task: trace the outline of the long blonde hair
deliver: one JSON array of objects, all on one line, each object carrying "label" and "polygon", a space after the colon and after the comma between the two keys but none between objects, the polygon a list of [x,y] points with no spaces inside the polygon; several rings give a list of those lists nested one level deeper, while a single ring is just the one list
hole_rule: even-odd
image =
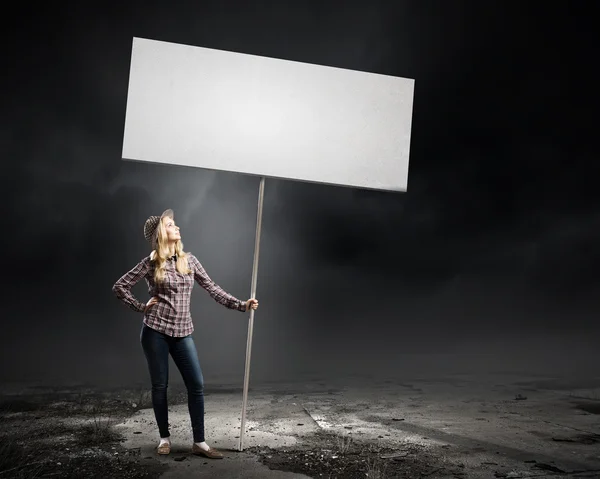
[{"label": "long blonde hair", "polygon": [[[150,259],[155,263],[154,279],[156,283],[164,282],[166,274],[166,262],[168,257],[170,257],[170,251],[168,245],[167,233],[163,221],[162,217],[157,226],[157,248],[152,251]],[[192,271],[189,266],[187,254],[183,249],[183,243],[178,239],[175,244],[175,253],[177,256],[176,268],[179,273],[184,274],[190,274]]]}]

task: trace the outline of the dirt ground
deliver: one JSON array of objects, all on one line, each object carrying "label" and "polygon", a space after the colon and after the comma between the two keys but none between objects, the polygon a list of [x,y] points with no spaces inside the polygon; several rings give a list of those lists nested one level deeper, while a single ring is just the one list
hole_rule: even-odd
[{"label": "dirt ground", "polygon": [[242,388],[225,385],[206,389],[206,420],[207,442],[225,452],[225,459],[216,461],[190,455],[191,437],[185,392],[180,385],[169,388],[173,449],[171,456],[157,456],[154,451],[157,435],[148,392],[142,388],[101,390],[87,386],[53,387],[21,385],[3,386],[0,401],[0,478],[153,478],[214,477],[409,478],[457,478],[600,477],[600,378],[572,379],[545,377],[521,377],[515,374],[506,376],[417,378],[402,382],[392,379],[356,378],[333,381],[310,377],[293,384],[265,384],[250,386],[243,453],[238,451]]},{"label": "dirt ground", "polygon": [[83,386],[64,388],[53,388],[30,386],[12,394],[3,394],[0,400],[0,478],[32,478],[43,477],[78,478],[105,478],[109,477],[140,478],[158,478],[167,469],[165,465],[153,460],[140,457],[139,451],[125,449],[121,444],[122,436],[114,430],[114,425],[127,418],[139,408],[149,407],[148,394],[142,391],[101,391]]}]

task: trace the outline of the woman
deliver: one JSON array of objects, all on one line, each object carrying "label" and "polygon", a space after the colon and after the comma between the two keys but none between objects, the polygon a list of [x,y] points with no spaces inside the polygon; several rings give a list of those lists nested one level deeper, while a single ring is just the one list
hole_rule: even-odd
[{"label": "woman", "polygon": [[[173,211],[169,209],[160,216],[151,216],[144,224],[144,236],[152,244],[152,252],[118,280],[112,288],[117,297],[135,311],[144,313],[143,322],[140,338],[143,350],[147,360],[152,387],[152,403],[161,439],[157,448],[158,454],[169,454],[171,449],[167,403],[168,369],[168,358],[169,352],[181,374],[187,389],[189,410],[193,433],[192,453],[212,458],[222,458],[224,454],[206,445],[204,433],[204,408],[203,377],[192,333],[194,329],[190,312],[190,298],[195,279],[217,302],[228,308],[244,312],[259,307],[256,299],[240,301],[223,290],[210,279],[203,267],[194,255],[184,252],[179,228],[175,224]],[[131,287],[144,278],[148,285],[151,298],[145,305],[132,295]]]}]

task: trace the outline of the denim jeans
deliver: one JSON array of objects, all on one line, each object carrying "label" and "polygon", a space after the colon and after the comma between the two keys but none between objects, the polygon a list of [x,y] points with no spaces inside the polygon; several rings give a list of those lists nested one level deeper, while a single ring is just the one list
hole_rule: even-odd
[{"label": "denim jeans", "polygon": [[150,328],[144,324],[140,334],[140,341],[147,360],[152,388],[152,403],[157,424],[159,429],[160,437],[169,437],[168,409],[167,400],[168,375],[169,369],[168,358],[169,352],[181,374],[187,389],[189,414],[190,414],[194,442],[205,442],[204,431],[204,404],[203,377],[194,341],[191,335],[177,338],[166,335]]}]

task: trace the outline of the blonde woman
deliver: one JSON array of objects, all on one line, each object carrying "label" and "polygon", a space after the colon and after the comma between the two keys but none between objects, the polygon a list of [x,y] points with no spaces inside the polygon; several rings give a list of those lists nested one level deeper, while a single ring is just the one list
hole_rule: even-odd
[{"label": "blonde woman", "polygon": [[[116,282],[112,289],[118,299],[137,312],[144,313],[140,340],[147,361],[152,388],[152,403],[160,437],[157,454],[169,454],[171,447],[168,419],[167,393],[168,381],[168,357],[170,353],[181,374],[187,389],[189,411],[193,434],[192,453],[210,458],[223,458],[223,454],[207,445],[204,434],[204,381],[192,333],[194,328],[190,312],[190,299],[194,281],[198,282],[214,299],[225,307],[243,312],[258,308],[258,301],[254,299],[242,301],[227,293],[211,280],[201,264],[194,255],[184,252],[179,227],[175,224],[173,211],[169,209],[160,216],[151,216],[144,224],[144,236],[152,244],[152,252]],[[132,295],[131,288],[142,279],[147,282],[151,299],[145,304]]]}]

